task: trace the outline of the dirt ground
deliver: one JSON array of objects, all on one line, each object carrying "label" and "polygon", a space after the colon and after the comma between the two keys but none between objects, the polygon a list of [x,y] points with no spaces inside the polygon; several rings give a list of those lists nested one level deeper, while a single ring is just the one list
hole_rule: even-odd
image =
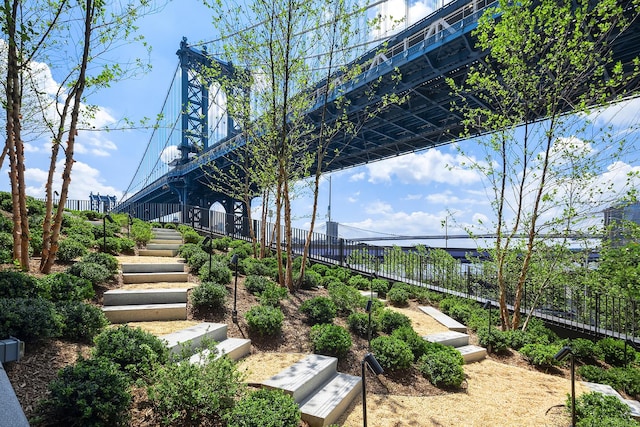
[{"label": "dirt ground", "polygon": [[[532,368],[516,353],[499,356],[490,355],[486,360],[464,366],[466,379],[461,391],[442,390],[433,386],[414,368],[399,372],[389,373],[376,377],[372,373],[367,373],[367,425],[380,427],[399,426],[469,427],[504,426],[558,427],[568,425],[571,421],[563,406],[570,389],[568,369],[555,369],[547,374]],[[301,359],[312,352],[308,339],[309,327],[297,309],[303,300],[319,295],[327,295],[325,290],[301,290],[282,303],[285,320],[280,337],[266,339],[250,336],[243,315],[252,306],[258,304],[256,298],[244,289],[244,279],[241,275],[238,279],[236,307],[240,315],[238,325],[232,323],[234,279],[228,287],[229,293],[225,310],[217,312],[190,312],[187,322],[162,322],[132,323],[160,336],[202,321],[223,322],[229,325],[228,336],[252,338],[252,350],[250,355],[239,362],[239,369],[246,372],[248,383],[258,383]],[[57,369],[75,362],[79,354],[90,355],[90,346],[53,340],[40,344],[27,346],[25,357],[20,362],[6,364],[5,368],[27,417],[33,414],[38,400],[47,394],[47,385],[55,376]],[[398,309],[411,318],[414,329],[421,335],[444,331],[445,327],[417,309],[417,304],[413,303],[408,308]],[[338,371],[360,376],[360,361],[367,351],[367,341],[354,337],[354,344],[350,352],[338,365]],[[134,397],[132,426],[155,426],[144,393],[137,392]],[[337,423],[343,426],[359,426],[363,425],[362,400],[360,395],[347,409]],[[102,290],[123,287],[122,282],[113,281]],[[123,257],[120,262],[141,262],[141,257]],[[578,382],[577,394],[587,391]],[[198,280],[191,276],[189,282],[196,284]],[[344,320],[337,319],[336,323],[344,325]],[[100,292],[95,303],[102,300]]]}]

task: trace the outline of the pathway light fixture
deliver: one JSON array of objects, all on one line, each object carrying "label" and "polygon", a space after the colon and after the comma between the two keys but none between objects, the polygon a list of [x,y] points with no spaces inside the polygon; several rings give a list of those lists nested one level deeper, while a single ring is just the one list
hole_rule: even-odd
[{"label": "pathway light fixture", "polygon": [[107,253],[106,252],[106,222],[107,220],[111,223],[115,222],[114,221],[112,217],[108,214],[106,214],[103,218],[103,252]]},{"label": "pathway light fixture", "polygon": [[554,357],[554,359],[560,362],[565,360],[566,358],[570,357],[570,364],[571,386],[571,415],[572,419],[571,423],[571,427],[576,427],[576,416],[575,393],[575,365],[574,354],[570,346],[564,346]]},{"label": "pathway light fixture", "polygon": [[211,237],[207,236],[203,241],[202,246],[205,248],[209,247],[208,248],[209,257],[208,272],[207,281],[211,281],[212,260],[213,244]]},{"label": "pathway light fixture", "polygon": [[372,353],[367,353],[361,362],[361,380],[362,384],[363,404],[363,426],[367,427],[367,421],[366,398],[366,383],[365,366],[368,366],[371,371],[376,375],[380,375],[384,373],[383,369],[375,357]]},{"label": "pathway light fixture", "polygon": [[237,292],[238,270],[238,255],[234,253],[231,259],[231,262],[234,266],[235,272],[234,295],[234,300],[232,314],[232,322],[236,324],[237,326],[238,322],[238,314],[236,306],[237,300]]},{"label": "pathway light fixture", "polygon": [[488,351],[491,352],[492,332],[492,325],[491,312],[492,304],[491,300],[487,299],[488,300],[484,303],[483,308],[488,311]]}]

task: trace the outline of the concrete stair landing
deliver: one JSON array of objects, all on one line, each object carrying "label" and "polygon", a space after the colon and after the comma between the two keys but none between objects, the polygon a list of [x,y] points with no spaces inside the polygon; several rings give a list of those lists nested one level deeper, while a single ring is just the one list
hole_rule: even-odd
[{"label": "concrete stair landing", "polygon": [[250,350],[251,341],[247,339],[231,338],[227,338],[227,324],[204,322],[174,333],[159,337],[167,342],[167,346],[171,355],[180,356],[183,351],[192,357],[188,360],[192,363],[200,363],[208,359],[209,353],[208,348],[199,352],[204,340],[216,341],[217,358],[225,354],[233,360],[237,360],[249,354]]},{"label": "concrete stair landing", "polygon": [[423,337],[426,341],[434,342],[453,347],[460,352],[463,357],[465,364],[480,361],[486,358],[487,353],[485,348],[478,346],[469,344],[469,336],[466,332],[467,330],[466,326],[451,318],[433,307],[425,307],[421,306],[419,309],[432,317],[440,323],[449,328],[449,331],[427,335]]},{"label": "concrete stair landing", "polygon": [[139,256],[151,256],[174,257],[176,256],[179,248],[182,243],[182,235],[176,230],[154,228],[152,231],[154,238],[147,244],[145,249],[141,249],[137,252]]}]

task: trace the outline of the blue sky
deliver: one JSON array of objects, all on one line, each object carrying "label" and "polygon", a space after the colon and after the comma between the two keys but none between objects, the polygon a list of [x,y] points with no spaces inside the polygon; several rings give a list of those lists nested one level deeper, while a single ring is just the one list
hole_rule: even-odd
[{"label": "blue sky", "polygon": [[[479,175],[464,165],[465,159],[459,155],[454,144],[334,173],[331,178],[331,219],[342,224],[340,234],[345,237],[372,236],[368,230],[397,235],[448,235],[464,234],[464,228],[491,217],[490,202]],[[176,51],[183,36],[193,43],[215,38],[209,10],[196,0],[171,1],[160,13],[146,17],[139,22],[141,32],[152,47],[150,60],[154,68],[149,73],[114,85],[91,97],[90,102],[101,107],[96,124],[111,124],[124,117],[134,120],[158,115],[178,62]],[[70,199],[88,199],[89,192],[121,196],[131,180],[150,137],[151,130],[131,130],[124,132],[81,132],[78,136]],[[32,141],[27,146],[27,175],[28,194],[43,198],[49,155],[46,141]],[[382,13],[403,16],[408,9],[411,23],[432,10],[434,2],[411,2],[408,7],[401,1],[392,0],[383,5]],[[639,122],[640,102],[634,101],[608,120],[621,130]],[[309,193],[304,191],[295,199],[295,225],[303,227],[308,223],[311,210]],[[329,202],[329,177],[322,182],[318,223],[325,223]],[[114,55],[117,61],[127,61],[140,55],[144,52],[133,45],[120,48]],[[636,156],[624,164],[612,166],[612,171],[622,177],[625,171],[636,170],[640,167]],[[0,182],[0,190],[9,190],[5,164]],[[442,241],[424,241],[427,245],[444,246]],[[467,151],[473,141],[460,142]],[[462,246],[455,241],[450,241],[448,246]],[[56,76],[50,77],[54,85]]]}]

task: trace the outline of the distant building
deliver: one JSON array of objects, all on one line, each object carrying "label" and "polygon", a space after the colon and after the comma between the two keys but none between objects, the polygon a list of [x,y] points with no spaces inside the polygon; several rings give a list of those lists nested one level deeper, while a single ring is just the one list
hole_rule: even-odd
[{"label": "distant building", "polygon": [[620,205],[608,208],[604,210],[604,223],[609,231],[609,238],[614,245],[623,245],[629,242],[628,230],[627,224],[630,222],[640,225],[640,202],[636,202],[628,205]]},{"label": "distant building", "polygon": [[334,243],[338,241],[338,236],[339,222],[327,221],[326,224],[326,234],[328,238],[331,243]]}]

